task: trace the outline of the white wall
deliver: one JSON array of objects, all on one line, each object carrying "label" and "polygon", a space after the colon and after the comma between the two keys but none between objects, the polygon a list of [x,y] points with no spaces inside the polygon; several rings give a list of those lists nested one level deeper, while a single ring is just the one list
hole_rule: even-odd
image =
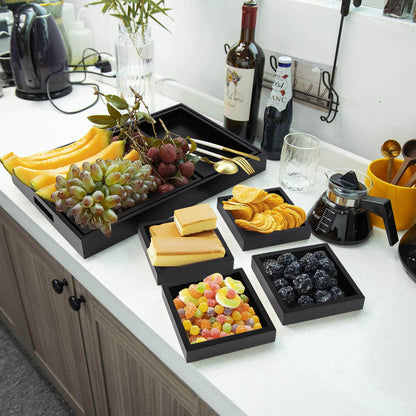
[{"label": "white wall", "polygon": [[[350,13],[345,19],[334,86],[340,96],[340,110],[333,124],[328,124],[320,120],[320,115],[326,113],[300,104],[296,104],[292,128],[310,132],[326,141],[370,159],[380,158],[380,147],[384,140],[394,138],[403,144],[408,139],[416,136],[415,104],[416,100],[416,23],[381,16],[381,11],[362,7],[356,9],[351,5]],[[156,73],[202,91],[218,98],[223,97],[225,54],[223,48],[224,42],[232,43],[239,39],[242,0],[167,0],[174,21],[163,20],[171,30],[171,34],[154,26]],[[332,65],[333,61],[340,18],[340,2],[336,0],[260,0],[256,39],[261,46],[306,60]],[[95,36],[96,48],[114,51],[113,45],[117,31],[114,19],[100,16],[98,6],[87,12],[94,14],[87,25],[96,27]]]}]

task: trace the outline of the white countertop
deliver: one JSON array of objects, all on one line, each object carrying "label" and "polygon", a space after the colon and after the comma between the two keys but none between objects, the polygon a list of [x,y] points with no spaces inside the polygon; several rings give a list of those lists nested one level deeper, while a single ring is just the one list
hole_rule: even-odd
[{"label": "white countertop", "polygon": [[[277,329],[276,342],[192,363],[186,363],[163,301],[161,289],[156,284],[137,235],[87,259],[82,258],[42,214],[15,186],[6,170],[0,168],[0,205],[18,222],[115,316],[169,367],[201,396],[211,407],[222,415],[270,415],[373,416],[387,415],[416,416],[416,364],[416,283],[407,276],[399,260],[397,246],[389,247],[384,230],[374,229],[370,238],[365,243],[355,246],[330,245],[366,297],[363,310],[283,327],[251,269],[251,255],[322,242],[312,235],[309,240],[243,252],[219,215],[218,226],[235,258],[235,267],[243,267]],[[0,100],[0,124],[1,128],[0,155],[13,151],[21,156],[56,147],[82,137],[91,126],[86,117],[91,114],[105,113],[102,105],[76,115],[63,115],[46,102],[32,102],[15,98],[13,89],[7,88]],[[305,193],[287,192],[294,202],[308,211],[326,187],[323,172],[326,168],[343,167],[364,170],[369,162],[323,143],[321,171],[313,188]],[[266,171],[246,180],[244,184],[267,188],[278,186],[278,162],[268,161]],[[92,98],[89,87],[82,87],[56,103],[73,102],[73,109],[83,97]],[[173,100],[157,94],[153,108],[157,110],[176,104]],[[216,210],[217,195],[206,201]]]}]

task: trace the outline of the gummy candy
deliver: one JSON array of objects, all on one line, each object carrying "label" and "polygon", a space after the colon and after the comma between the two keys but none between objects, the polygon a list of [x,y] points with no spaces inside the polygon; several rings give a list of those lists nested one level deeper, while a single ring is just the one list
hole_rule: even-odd
[{"label": "gummy candy", "polygon": [[197,299],[201,297],[202,295],[202,293],[197,290],[195,284],[191,284],[189,287],[189,293],[193,298]]},{"label": "gummy candy", "polygon": [[213,299],[215,295],[213,291],[210,289],[208,289],[204,291],[204,296],[208,299]]},{"label": "gummy candy", "polygon": [[192,335],[198,335],[200,331],[200,328],[198,326],[194,325],[192,325],[189,331],[191,334]]},{"label": "gummy candy", "polygon": [[220,335],[220,329],[218,328],[212,328],[210,332],[211,332],[211,336],[214,338],[218,338]]},{"label": "gummy candy", "polygon": [[206,312],[207,317],[213,317],[215,314],[215,309],[212,307],[208,307],[207,311]]},{"label": "gummy candy", "polygon": [[205,296],[201,296],[198,300],[198,304],[201,305],[201,303],[205,303],[207,302],[207,298]]},{"label": "gummy candy", "polygon": [[191,318],[195,315],[196,309],[195,303],[189,302],[185,304],[185,315],[186,319],[190,319]]},{"label": "gummy candy", "polygon": [[[204,329],[211,329],[211,324],[208,319],[202,319],[201,322],[201,328]],[[253,323],[254,325],[254,322]]]},{"label": "gummy candy", "polygon": [[178,309],[183,308],[185,305],[185,303],[178,297],[174,299],[174,303],[177,310]]},{"label": "gummy candy", "polygon": [[221,331],[220,333],[220,337],[225,337],[229,335],[228,333]]},{"label": "gummy candy", "polygon": [[222,324],[224,323],[226,319],[225,315],[221,314],[218,314],[216,318],[218,322],[220,322]]},{"label": "gummy candy", "polygon": [[195,317],[200,318],[203,316],[204,312],[199,308],[197,308],[195,312]]},{"label": "gummy candy", "polygon": [[206,338],[210,336],[210,329],[206,328],[202,329],[202,330],[200,335],[205,338]]},{"label": "gummy candy", "polygon": [[243,311],[241,314],[241,319],[244,321],[248,320],[251,316],[249,312],[247,311]]},{"label": "gummy candy", "polygon": [[185,310],[183,308],[179,308],[177,311],[179,316],[182,318],[185,317]]},{"label": "gummy candy", "polygon": [[206,285],[202,282],[201,282],[197,284],[196,289],[198,292],[203,294],[206,289]]},{"label": "gummy candy", "polygon": [[208,308],[208,304],[205,302],[203,302],[199,304],[199,308],[203,313],[207,312]]},{"label": "gummy candy", "polygon": [[240,299],[241,297],[242,302],[247,303],[249,301],[248,297],[244,294],[240,294]]},{"label": "gummy candy", "polygon": [[204,337],[198,337],[195,342],[196,343],[198,343],[206,341],[206,338]]},{"label": "gummy candy", "polygon": [[242,319],[241,313],[239,311],[235,311],[232,313],[232,317],[234,321],[238,321]]},{"label": "gummy candy", "polygon": [[220,289],[219,289],[217,293],[216,294],[216,299],[218,303],[225,307],[234,308],[238,307],[239,306],[241,302],[241,298],[236,294],[236,296],[235,297],[231,299],[227,298],[228,287],[224,287]]},{"label": "gummy candy", "polygon": [[216,328],[221,329],[222,326],[220,322],[217,321],[212,324],[212,328]]},{"label": "gummy candy", "polygon": [[217,314],[221,314],[223,312],[224,308],[221,304],[217,304],[214,309]]},{"label": "gummy candy", "polygon": [[185,319],[182,323],[183,323],[183,326],[186,331],[187,331],[191,328],[192,324],[190,320]]},{"label": "gummy candy", "polygon": [[246,330],[245,325],[238,325],[235,332],[237,333],[241,333],[246,332]]},{"label": "gummy candy", "polygon": [[188,288],[183,288],[179,293],[179,297],[181,301],[185,304],[189,302],[191,302],[195,304],[196,305],[198,305],[198,300],[190,295],[189,290]]},{"label": "gummy candy", "polygon": [[225,285],[229,288],[233,289],[238,293],[240,294],[244,292],[245,288],[241,281],[233,279],[230,277],[226,277],[224,280]]},{"label": "gummy candy", "polygon": [[236,291],[233,289],[228,289],[226,295],[228,299],[232,299],[235,298],[236,294]]},{"label": "gummy candy", "polygon": [[258,329],[262,328],[262,325],[258,322],[253,325],[253,329]]},{"label": "gummy candy", "polygon": [[231,324],[229,323],[224,323],[222,327],[222,331],[226,332],[227,333],[231,332]]},{"label": "gummy candy", "polygon": [[225,307],[223,313],[223,314],[227,316],[232,314],[232,309],[227,307]]},{"label": "gummy candy", "polygon": [[209,307],[215,307],[215,306],[217,303],[218,302],[214,299],[207,299],[207,303]]},{"label": "gummy candy", "polygon": [[251,327],[253,327],[255,322],[254,321],[252,318],[250,318],[246,320],[245,324]]}]

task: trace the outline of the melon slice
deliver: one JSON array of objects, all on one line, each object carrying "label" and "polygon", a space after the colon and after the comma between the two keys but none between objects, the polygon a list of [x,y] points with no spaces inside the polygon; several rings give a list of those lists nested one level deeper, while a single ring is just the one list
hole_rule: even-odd
[{"label": "melon slice", "polygon": [[51,197],[52,193],[56,190],[55,185],[55,183],[52,183],[36,191],[36,194],[43,198],[44,199],[53,202],[52,198]]},{"label": "melon slice", "polygon": [[[102,130],[95,126],[93,126],[88,132],[87,134],[80,139],[68,145],[46,151],[36,153],[29,156],[21,157],[20,156],[20,160],[27,161],[43,160],[62,155],[70,153],[84,146],[98,134],[102,134]],[[12,156],[16,156],[13,152],[9,152],[9,153],[1,157],[0,159],[2,162]]]},{"label": "melon slice", "polygon": [[[33,171],[36,172],[43,172],[33,177],[30,181],[30,185],[34,190],[38,190],[50,184],[54,184],[56,180],[56,175],[61,175],[65,176],[69,169],[71,165],[68,165],[64,167],[56,170],[40,171]],[[93,163],[99,158],[105,160],[109,159],[122,158],[124,151],[124,141],[114,141],[104,149],[102,151],[87,159],[82,161],[74,162],[81,167],[82,163],[86,162]]]},{"label": "melon slice", "polygon": [[15,155],[1,161],[7,170],[11,173],[16,166],[23,166],[28,168],[41,170],[46,169],[54,169],[74,163],[94,155],[109,145],[110,137],[110,132],[102,129],[97,129],[97,134],[81,147],[68,153],[50,157],[42,160],[32,160],[19,157]]},{"label": "melon slice", "polygon": [[132,161],[135,161],[139,159],[139,155],[137,151],[138,150],[132,149],[122,158],[127,159],[128,159]]}]

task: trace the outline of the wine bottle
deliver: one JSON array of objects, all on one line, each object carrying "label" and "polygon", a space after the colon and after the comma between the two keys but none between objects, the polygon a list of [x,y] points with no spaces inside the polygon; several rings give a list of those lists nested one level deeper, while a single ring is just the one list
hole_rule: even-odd
[{"label": "wine bottle", "polygon": [[256,1],[245,1],[242,7],[242,23],[240,40],[228,51],[226,62],[226,74],[224,98],[224,127],[228,130],[233,132],[242,138],[248,140],[251,144],[255,138],[263,75],[265,59],[264,54],[260,46],[254,40],[258,6]]},{"label": "wine bottle", "polygon": [[289,132],[292,120],[293,112],[293,106],[291,72],[292,58],[285,56],[281,56],[278,61],[278,65],[271,93],[264,114],[264,125],[262,142],[261,147],[266,151],[268,159],[275,160],[280,160],[281,152],[284,138]]}]

